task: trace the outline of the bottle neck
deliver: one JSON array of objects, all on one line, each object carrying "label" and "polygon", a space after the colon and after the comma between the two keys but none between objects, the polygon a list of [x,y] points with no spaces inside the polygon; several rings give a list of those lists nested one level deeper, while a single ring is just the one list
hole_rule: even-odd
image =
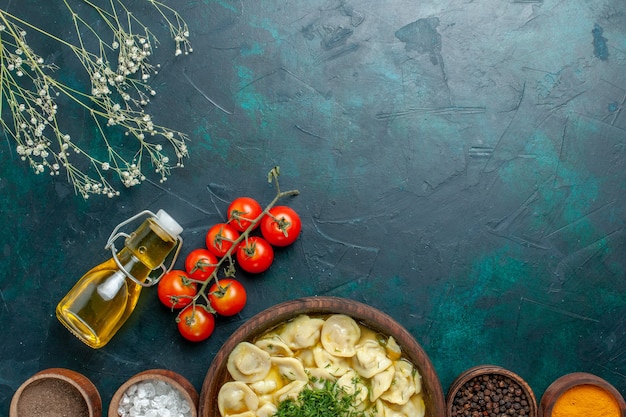
[{"label": "bottle neck", "polygon": [[106,301],[112,300],[118,293],[125,283],[135,285],[139,285],[132,278],[142,283],[150,272],[150,269],[141,263],[128,248],[123,248],[117,255],[118,260],[123,269],[117,265],[112,274],[101,284],[97,286],[97,291],[101,298]]},{"label": "bottle neck", "polygon": [[176,247],[178,240],[167,233],[152,219],[147,219],[139,228],[129,235],[125,242],[125,248],[129,249],[138,260],[150,270],[156,269],[161,265],[172,250]]},{"label": "bottle neck", "polygon": [[125,247],[118,252],[117,256],[120,263],[123,267],[125,271],[120,270],[120,272],[126,276],[130,275],[142,283],[147,278],[151,271],[151,268],[143,264],[140,259],[137,258],[129,248]]}]

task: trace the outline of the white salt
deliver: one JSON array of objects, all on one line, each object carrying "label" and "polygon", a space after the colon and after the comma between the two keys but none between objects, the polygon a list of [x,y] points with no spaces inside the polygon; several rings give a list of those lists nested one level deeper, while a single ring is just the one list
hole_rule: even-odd
[{"label": "white salt", "polygon": [[178,390],[166,382],[157,380],[146,380],[130,386],[123,395],[118,408],[118,415],[121,417],[191,417],[191,406],[185,399]]}]

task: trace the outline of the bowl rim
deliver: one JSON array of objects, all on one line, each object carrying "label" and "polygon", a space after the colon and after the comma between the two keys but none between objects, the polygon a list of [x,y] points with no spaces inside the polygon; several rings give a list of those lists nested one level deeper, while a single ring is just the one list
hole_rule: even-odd
[{"label": "bowl rim", "polygon": [[152,380],[163,380],[179,391],[190,404],[192,412],[192,417],[198,417],[198,394],[194,386],[185,377],[178,373],[170,370],[157,368],[142,371],[132,376],[119,386],[111,398],[108,411],[108,417],[119,417],[117,405],[124,394],[130,386],[143,381]]},{"label": "bowl rim", "polygon": [[[212,381],[219,379],[226,373],[226,361],[229,354],[240,341],[250,341],[260,336],[268,330],[302,314],[318,315],[331,314],[345,314],[375,331],[388,334],[391,325],[399,331],[394,337],[405,353],[412,359],[419,358],[421,363],[412,362],[418,369],[424,381],[427,377],[430,383],[425,393],[431,402],[441,409],[441,416],[430,414],[434,417],[444,417],[445,405],[443,392],[440,380],[430,359],[423,348],[411,333],[388,314],[372,306],[351,299],[334,296],[312,296],[287,300],[267,308],[252,316],[230,335],[215,355],[205,377],[200,395],[199,408],[199,417],[219,417],[219,414],[214,416],[209,413],[216,408],[210,405],[212,395],[211,391]],[[366,323],[375,315],[378,323]]]},{"label": "bowl rim", "polygon": [[45,380],[53,380],[51,379],[61,380],[69,384],[79,392],[87,407],[90,417],[100,417],[102,413],[102,402],[100,394],[97,388],[91,380],[81,373],[67,368],[54,367],[41,370],[36,373],[23,382],[14,393],[10,404],[9,417],[19,417],[18,411],[18,407],[21,396],[28,386],[38,381]]},{"label": "bowl rim", "polygon": [[571,388],[582,385],[593,385],[603,389],[614,397],[620,409],[622,417],[626,416],[626,401],[622,395],[613,385],[603,378],[597,375],[587,372],[572,372],[563,375],[552,382],[545,391],[539,404],[539,412],[538,417],[550,417],[554,406],[558,398]]},{"label": "bowl rim", "polygon": [[538,416],[538,406],[535,394],[529,384],[521,376],[514,372],[501,366],[492,364],[481,364],[469,368],[459,374],[453,381],[448,390],[446,397],[446,412],[447,416],[452,417],[452,405],[455,396],[458,391],[465,383],[478,376],[482,375],[495,374],[509,377],[519,384],[527,395],[530,408],[530,412],[527,417],[534,417]]}]

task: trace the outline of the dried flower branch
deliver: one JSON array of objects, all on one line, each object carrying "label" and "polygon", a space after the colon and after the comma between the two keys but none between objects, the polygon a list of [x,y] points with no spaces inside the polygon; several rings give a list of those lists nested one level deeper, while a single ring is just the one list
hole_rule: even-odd
[{"label": "dried flower branch", "polygon": [[[28,162],[36,174],[47,172],[57,176],[63,169],[76,192],[86,198],[93,194],[102,194],[112,198],[120,193],[110,181],[112,173],[127,187],[138,185],[146,179],[144,161],[146,157],[162,182],[166,180],[172,168],[183,166],[183,159],[188,156],[185,134],[154,123],[151,116],[145,108],[156,93],[149,83],[159,69],[148,62],[159,40],[124,4],[122,0],[110,0],[106,9],[87,0],[81,0],[94,10],[112,34],[112,41],[108,42],[84,19],[71,6],[69,0],[63,0],[73,22],[77,40],[74,44],[1,9],[0,10],[0,127],[16,144],[16,150],[21,159]],[[80,91],[58,80],[54,75],[59,68],[54,64],[49,64],[31,48],[26,36],[29,30],[46,36],[72,51],[89,77],[89,92]],[[78,144],[62,126],[59,111],[61,100],[78,105],[89,117],[96,128],[100,149]],[[175,43],[176,55],[192,53],[187,25],[177,11],[155,0],[147,0],[165,22]],[[95,39],[96,47],[88,48],[86,37]],[[173,151],[172,160],[164,147]],[[122,135],[124,143],[114,141]]]}]

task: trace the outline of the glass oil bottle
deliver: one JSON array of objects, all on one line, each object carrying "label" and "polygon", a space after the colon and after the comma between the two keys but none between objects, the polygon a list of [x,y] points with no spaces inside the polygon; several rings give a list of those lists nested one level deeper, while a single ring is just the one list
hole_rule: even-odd
[{"label": "glass oil bottle", "polygon": [[[63,325],[82,341],[92,348],[100,348],[108,343],[132,313],[138,301],[142,288],[154,285],[173,266],[183,241],[179,236],[183,228],[162,209],[155,214],[144,211],[119,224],[112,233],[105,248],[111,250],[113,257],[88,271],[74,286],[57,305],[56,316]],[[150,216],[130,235],[117,231],[123,226],[145,215]],[[120,237],[125,237],[124,246],[118,253],[113,243]],[[169,269],[164,264],[166,258],[173,253]],[[160,275],[154,278],[153,271],[162,270]]]}]

